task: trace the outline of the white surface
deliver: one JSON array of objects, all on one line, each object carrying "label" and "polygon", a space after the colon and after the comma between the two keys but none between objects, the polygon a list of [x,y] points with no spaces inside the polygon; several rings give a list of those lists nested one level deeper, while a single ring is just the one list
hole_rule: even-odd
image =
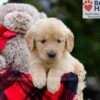
[{"label": "white surface", "polygon": [[8,2],[8,0],[0,0],[0,6],[4,5],[3,4]]}]

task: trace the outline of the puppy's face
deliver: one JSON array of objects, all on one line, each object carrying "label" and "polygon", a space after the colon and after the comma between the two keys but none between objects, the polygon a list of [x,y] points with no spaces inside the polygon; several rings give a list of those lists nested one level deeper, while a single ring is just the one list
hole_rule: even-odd
[{"label": "puppy's face", "polygon": [[[26,36],[26,40],[31,51],[31,52],[35,52],[33,51],[36,50],[38,54],[38,55],[42,60],[47,61],[54,61],[58,60],[57,61],[61,59],[63,56],[65,50],[69,51],[67,50],[72,49],[73,45],[72,42],[73,44],[73,36],[70,32],[68,28],[60,21],[54,18],[49,18],[41,21],[37,24],[36,25],[36,26],[31,28],[27,34]],[[68,47],[69,45],[69,49]],[[71,40],[68,40],[69,39]]]},{"label": "puppy's face", "polygon": [[41,59],[45,60],[46,61],[58,60],[58,59],[62,58],[63,53],[65,49],[65,43],[66,39],[65,39],[64,35],[59,32],[52,31],[52,30],[49,32],[47,32],[46,28],[45,30],[41,30],[40,35],[39,33],[35,40],[36,48],[39,55]]}]

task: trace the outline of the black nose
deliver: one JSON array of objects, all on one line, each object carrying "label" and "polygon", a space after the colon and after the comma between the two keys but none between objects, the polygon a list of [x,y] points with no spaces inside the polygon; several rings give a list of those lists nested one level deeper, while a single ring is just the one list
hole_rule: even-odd
[{"label": "black nose", "polygon": [[56,53],[52,51],[48,53],[48,57],[51,58],[51,59],[56,57]]}]

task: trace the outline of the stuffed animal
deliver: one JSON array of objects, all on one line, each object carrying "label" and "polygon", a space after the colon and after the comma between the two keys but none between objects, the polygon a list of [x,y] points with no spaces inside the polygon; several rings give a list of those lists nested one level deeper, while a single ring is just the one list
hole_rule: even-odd
[{"label": "stuffed animal", "polygon": [[28,4],[13,3],[9,3],[9,4],[4,5],[0,7],[0,46],[1,50],[0,51],[0,69],[5,68],[5,67],[8,68],[10,67],[14,69],[18,70],[22,72],[27,72],[29,67],[28,58],[28,51],[25,39],[24,40],[24,36],[29,28],[38,21],[42,19],[47,17],[45,13],[41,12],[41,13],[34,7]]}]

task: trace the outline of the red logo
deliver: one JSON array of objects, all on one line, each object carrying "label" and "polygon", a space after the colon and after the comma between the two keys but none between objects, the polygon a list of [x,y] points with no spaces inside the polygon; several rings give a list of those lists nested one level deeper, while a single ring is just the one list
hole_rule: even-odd
[{"label": "red logo", "polygon": [[85,2],[83,4],[84,9],[88,11],[90,11],[92,9],[93,5],[91,4],[93,4],[91,0],[85,0]]}]

